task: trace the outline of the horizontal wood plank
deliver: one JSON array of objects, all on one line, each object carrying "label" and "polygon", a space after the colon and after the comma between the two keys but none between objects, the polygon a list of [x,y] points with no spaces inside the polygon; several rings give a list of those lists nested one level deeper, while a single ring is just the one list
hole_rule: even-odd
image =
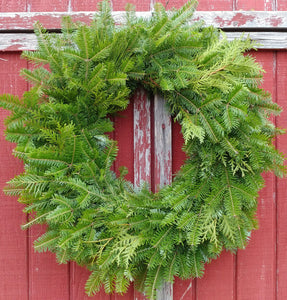
[{"label": "horizontal wood plank", "polygon": [[[0,51],[14,51],[35,50],[37,47],[37,40],[35,34],[31,33],[2,33],[0,36]],[[248,32],[243,35],[257,42],[258,42],[257,49],[287,49],[287,32]],[[232,40],[236,38],[241,38],[243,34],[242,32],[226,32],[227,39]]]},{"label": "horizontal wood plank", "polygon": [[[238,28],[242,30],[258,28],[265,29],[287,29],[287,15],[286,11],[196,11],[191,21],[204,21],[207,26],[212,25],[219,28],[230,29]],[[30,12],[0,13],[0,31],[33,30],[33,25],[37,20],[46,28],[51,30],[60,28],[62,18],[65,16],[70,16],[75,21],[79,21],[89,23],[93,18],[96,12],[92,11],[88,11],[86,12]],[[124,23],[125,12],[121,11],[114,11],[113,14],[114,18],[117,23]],[[148,11],[146,12],[136,12],[137,16],[149,18],[152,12]]]}]

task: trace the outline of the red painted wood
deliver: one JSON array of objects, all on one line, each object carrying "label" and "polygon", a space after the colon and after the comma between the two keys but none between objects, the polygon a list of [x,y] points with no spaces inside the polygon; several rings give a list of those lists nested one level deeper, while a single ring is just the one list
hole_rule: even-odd
[{"label": "red painted wood", "polygon": [[[197,300],[203,300],[207,299],[220,300],[225,299],[231,300],[236,299],[235,280],[236,269],[235,268],[236,256],[229,253],[223,252],[219,258],[213,261],[208,265],[206,265],[206,269],[203,278],[197,279],[196,290]],[[251,297],[250,299],[255,299]]]},{"label": "red painted wood", "polygon": [[253,10],[266,11],[270,11],[275,10],[276,4],[275,5],[276,1],[274,0],[259,0],[261,1],[255,0],[237,0],[235,9],[238,10]]},{"label": "red painted wood", "polygon": [[[173,177],[179,171],[185,160],[186,156],[182,149],[184,142],[179,123],[174,123],[173,121],[172,126],[172,171]],[[174,299],[189,300],[195,300],[196,294],[196,279],[192,280],[182,280],[178,278],[175,278],[175,282],[173,286],[173,295]]]},{"label": "red painted wood", "polygon": [[[276,192],[275,182],[275,178],[273,174],[268,174],[264,176],[266,182],[266,186],[260,193],[258,201],[258,208],[259,230],[253,232],[251,236],[251,240],[245,251],[238,251],[237,270],[237,290],[239,299],[262,299],[275,299],[276,283],[276,205],[274,196]],[[266,72],[264,78],[263,88],[273,93],[274,100],[276,101],[276,60],[274,54],[270,51],[262,51],[254,54],[258,62],[262,64]]]},{"label": "red painted wood", "polygon": [[27,11],[29,12],[33,12],[56,11],[69,11],[70,1],[72,0],[48,0],[50,1],[42,0],[26,0],[27,2]]},{"label": "red painted wood", "polygon": [[287,1],[285,0],[277,0],[277,10],[282,11],[286,11],[287,9]]},{"label": "red painted wood", "polygon": [[87,0],[80,0],[82,1],[74,0],[69,0],[72,12],[73,11],[95,11],[97,10],[97,6],[100,1],[101,0],[93,0],[95,1]]},{"label": "red painted wood", "polygon": [[127,168],[128,172],[125,178],[133,183],[134,177],[134,148],[133,125],[133,103],[131,103],[126,110],[118,113],[117,117],[115,119],[114,124],[115,130],[114,134],[114,138],[117,142],[118,147],[119,149],[117,159],[115,163],[115,170],[118,175],[119,173],[119,168],[123,166]]},{"label": "red painted wood", "polygon": [[88,279],[91,272],[86,269],[83,267],[79,266],[73,262],[71,263],[70,264],[70,284],[67,286],[70,286],[70,296],[69,300],[110,300],[111,296],[105,293],[103,289],[98,293],[90,298],[85,292],[85,286],[86,282]]},{"label": "red painted wood", "polygon": [[198,10],[215,11],[232,11],[234,6],[233,1],[231,0],[199,0]]},{"label": "red painted wood", "polygon": [[150,185],[151,185],[151,107],[150,100],[146,93],[143,89],[138,89],[133,97],[134,109],[133,113],[134,115],[134,123],[133,127],[134,141],[134,186],[140,186],[144,181]]},{"label": "red painted wood", "polygon": [[22,12],[26,11],[26,0],[8,0],[10,1],[4,0],[0,0],[0,12]]},{"label": "red painted wood", "polygon": [[112,1],[112,7],[114,11],[122,11],[126,9],[127,4],[131,4],[135,7],[137,11],[148,11],[150,10],[152,6],[151,3],[154,1],[150,0],[152,1],[131,0],[114,0],[116,1]]},{"label": "red painted wood", "polygon": [[[128,107],[125,111],[119,112],[114,121],[115,130],[114,135],[114,139],[117,141],[119,149],[117,159],[115,163],[115,171],[119,176],[119,168],[125,166],[128,170],[128,174],[124,177],[128,180],[133,183],[134,179],[134,146],[133,123],[133,103],[132,100]],[[125,295],[121,295],[115,294],[110,296],[110,300],[133,300],[133,295],[134,293],[133,286],[130,286],[129,290]]]},{"label": "red painted wood", "polygon": [[65,300],[69,300],[69,269],[68,264],[57,264],[55,255],[49,252],[43,253],[34,252],[33,243],[39,236],[45,232],[45,226],[38,226],[33,226],[29,231],[29,300],[43,300],[41,299],[50,300],[58,299]]},{"label": "red painted wood", "polygon": [[[224,11],[233,10],[233,0],[199,0],[198,3],[197,10],[200,11],[206,10],[207,11]],[[153,1],[155,2],[159,2],[161,3],[168,9],[176,8],[177,9],[184,5],[187,1],[183,0],[160,0],[158,1]]]},{"label": "red painted wood", "polygon": [[[0,177],[0,264],[0,300],[10,300],[19,299],[28,300],[28,283],[27,279],[28,273],[28,254],[27,250],[28,245],[27,240],[28,233],[21,230],[20,226],[26,222],[26,217],[22,212],[23,206],[17,202],[16,198],[4,195],[3,189],[7,182],[15,176],[23,171],[22,163],[12,155],[12,150],[15,146],[5,140],[3,135],[4,127],[3,120],[7,117],[8,112],[1,109],[0,112]],[[26,62],[19,59],[18,53],[12,53],[6,54],[0,53],[0,93],[11,93],[20,95],[26,90],[27,86],[23,79],[19,78],[18,73],[20,69],[26,66]]]},{"label": "red painted wood", "polygon": [[[278,179],[277,184],[277,246],[276,244],[277,250],[277,294],[278,300],[282,300],[287,299],[287,284],[286,286],[287,278],[287,228],[287,200],[287,189],[286,178],[282,179]],[[277,94],[278,104],[282,106],[284,110],[282,114],[277,119],[277,126],[283,128],[287,128],[287,100],[286,102],[287,88],[286,82],[287,74],[287,54],[284,50],[284,52],[278,52],[277,57]],[[287,153],[287,138],[286,134],[281,136],[277,140],[277,145],[282,152]]]}]

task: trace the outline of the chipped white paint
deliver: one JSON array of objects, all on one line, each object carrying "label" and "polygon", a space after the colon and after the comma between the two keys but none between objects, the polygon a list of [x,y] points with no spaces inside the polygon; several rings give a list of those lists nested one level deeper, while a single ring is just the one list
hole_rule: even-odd
[{"label": "chipped white paint", "polygon": [[[37,43],[36,36],[31,33],[0,33],[0,51],[12,51],[35,50],[37,47]],[[287,49],[287,32],[250,32],[243,35],[259,43],[257,46],[258,49]],[[226,35],[229,40],[232,40],[236,38],[241,38],[243,34],[242,32],[226,32]]]},{"label": "chipped white paint", "polygon": [[21,34],[16,33],[10,34],[6,33],[4,34],[0,34],[0,51],[18,51],[31,50],[35,50],[37,47],[37,40],[35,35],[33,34],[29,34],[25,33]]},{"label": "chipped white paint", "polygon": [[[207,26],[212,25],[216,27],[232,29],[233,28],[239,28],[243,30],[247,28],[276,29],[278,28],[283,29],[287,29],[287,15],[286,11],[196,11],[191,21],[204,21]],[[46,29],[55,29],[59,28],[62,17],[69,15],[75,20],[79,20],[85,22],[90,22],[93,18],[95,13],[94,11],[86,12],[71,12],[72,8],[69,4],[69,12],[22,12],[0,13],[0,30],[29,30],[33,29],[33,24],[37,21],[43,24]],[[123,23],[125,18],[125,12],[121,11],[117,11],[112,13],[116,23]],[[136,12],[137,17],[149,18],[153,12],[149,11],[147,12]],[[153,0],[151,0],[151,9],[153,6]]]},{"label": "chipped white paint", "polygon": [[151,185],[151,121],[150,100],[142,88],[136,91],[134,98],[134,119],[133,123],[134,129],[134,186],[140,186],[144,181]]}]

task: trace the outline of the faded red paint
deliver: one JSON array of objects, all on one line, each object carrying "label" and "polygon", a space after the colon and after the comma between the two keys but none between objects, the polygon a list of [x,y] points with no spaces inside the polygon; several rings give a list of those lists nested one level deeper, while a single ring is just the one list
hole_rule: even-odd
[{"label": "faded red paint", "polygon": [[283,22],[282,18],[278,17],[273,17],[269,19],[270,24],[275,27],[277,27],[283,23]]},{"label": "faded red paint", "polygon": [[219,27],[234,26],[241,26],[245,25],[249,22],[252,22],[255,18],[255,16],[241,13],[237,13],[231,20],[228,20],[228,21],[222,18],[218,17],[216,19],[216,23],[217,23]]}]

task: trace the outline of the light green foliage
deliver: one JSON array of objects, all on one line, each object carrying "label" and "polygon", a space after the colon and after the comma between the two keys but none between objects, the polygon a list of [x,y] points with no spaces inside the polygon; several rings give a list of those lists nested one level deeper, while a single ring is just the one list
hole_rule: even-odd
[{"label": "light green foliage", "polygon": [[[46,33],[39,23],[34,26],[40,48],[34,52],[26,52],[22,55],[34,64],[34,70],[22,70],[21,74],[34,86],[20,98],[12,95],[1,95],[0,102],[2,107],[13,112],[6,120],[6,134],[9,141],[17,143],[14,154],[25,162],[25,172],[10,181],[7,193],[20,196],[18,200],[26,204],[25,211],[32,215],[25,228],[37,223],[48,223],[47,232],[34,243],[36,251],[54,251],[60,264],[72,260],[89,268],[92,272],[85,289],[90,296],[104,286],[106,292],[124,293],[132,280],[138,289],[152,299],[156,299],[156,290],[166,281],[173,282],[175,276],[186,278],[202,276],[205,263],[218,256],[223,249],[234,251],[245,246],[252,230],[257,227],[256,214],[258,192],[263,186],[262,171],[274,171],[276,175],[284,175],[283,157],[272,144],[274,137],[281,132],[269,120],[270,114],[278,114],[281,110],[260,87],[263,71],[250,55],[242,55],[245,51],[253,48],[253,43],[248,40],[227,41],[223,34],[215,28],[188,23],[196,7],[196,2],[192,0],[180,9],[171,13],[158,4],[152,17],[148,20],[136,18],[132,10],[128,11],[125,25],[115,26],[108,3],[101,3],[99,12],[89,26],[72,22],[68,19],[63,20],[62,35]],[[147,186],[135,189],[124,179],[125,169],[118,179],[111,168],[117,154],[117,144],[106,135],[114,129],[108,115],[126,108],[130,96],[139,85],[148,91],[162,94],[175,120],[181,123],[185,144],[184,148],[188,158],[170,186],[163,187],[158,193],[152,194]]]}]

